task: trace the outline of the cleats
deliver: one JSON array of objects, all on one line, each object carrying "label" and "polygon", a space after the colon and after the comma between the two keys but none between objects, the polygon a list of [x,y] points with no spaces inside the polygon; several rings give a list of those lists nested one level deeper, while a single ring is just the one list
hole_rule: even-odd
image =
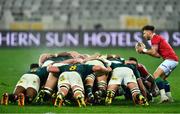
[{"label": "cleats", "polygon": [[88,96],[88,102],[90,103],[94,103],[94,95],[91,93],[89,93]]},{"label": "cleats", "polygon": [[63,96],[62,94],[58,94],[55,101],[54,106],[57,107],[62,107],[64,101]]},{"label": "cleats", "polygon": [[96,91],[94,95],[95,99],[95,103],[100,104],[102,100],[102,91]]},{"label": "cleats", "polygon": [[25,97],[23,93],[20,93],[18,96],[18,106],[24,106],[25,101]]},{"label": "cleats", "polygon": [[9,96],[8,93],[4,93],[2,96],[1,101],[1,105],[8,105],[9,100]]},{"label": "cleats", "polygon": [[107,105],[109,105],[113,102],[112,101],[114,95],[112,91],[108,91],[107,94],[105,101],[106,106]]},{"label": "cleats", "polygon": [[148,106],[149,104],[147,100],[145,100],[147,99],[143,97],[145,96],[138,94],[137,97],[136,97],[139,105]]},{"label": "cleats", "polygon": [[44,98],[46,93],[44,92],[46,91],[41,90],[38,95],[35,101],[36,103],[41,104],[44,102]]},{"label": "cleats", "polygon": [[159,103],[165,103],[169,101],[169,98],[165,95],[163,95],[163,97],[162,95]]},{"label": "cleats", "polygon": [[81,96],[77,96],[76,100],[77,102],[79,107],[86,107],[86,104],[83,97]]}]

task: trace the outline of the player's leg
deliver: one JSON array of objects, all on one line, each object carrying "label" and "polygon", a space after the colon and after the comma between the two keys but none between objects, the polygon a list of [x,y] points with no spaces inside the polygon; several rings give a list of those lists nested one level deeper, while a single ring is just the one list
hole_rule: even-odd
[{"label": "player's leg", "polygon": [[[169,84],[165,83],[164,82],[165,78],[167,81],[167,75],[168,77],[170,73],[175,69],[178,64],[178,62],[171,60],[166,60],[162,62],[157,69],[154,74],[155,81],[160,91],[161,99],[160,103],[165,102],[169,100],[168,96],[167,97],[165,88],[167,87],[167,90],[170,86],[168,88],[167,85]],[[171,95],[170,91],[170,89],[166,92],[170,93],[169,95]]]},{"label": "player's leg", "polygon": [[118,88],[121,84],[123,79],[123,76],[121,74],[121,69],[120,68],[117,68],[113,69],[112,75],[108,84],[106,97],[105,102],[105,104],[109,105],[110,104],[111,104],[113,99],[115,96],[115,94]]},{"label": "player's leg", "polygon": [[[85,91],[84,93],[84,88],[82,80],[80,74],[76,72],[70,72],[69,77],[70,85],[71,83],[71,88],[73,92],[73,95],[77,102],[80,108],[81,107],[85,107],[86,105],[84,100],[85,96],[84,95]],[[75,78],[70,78],[73,76]]]},{"label": "player's leg", "polygon": [[113,99],[114,99],[115,95],[116,92],[120,84],[112,84],[111,81],[109,85],[108,83],[107,91],[106,95],[105,102],[106,105],[110,105],[111,104]]},{"label": "player's leg", "polygon": [[49,75],[45,85],[44,88],[41,89],[38,94],[36,100],[37,103],[41,103],[45,101],[47,101],[51,98],[53,91],[54,87],[55,87],[58,80],[59,79],[52,74],[53,73],[49,73]]},{"label": "player's leg", "polygon": [[107,81],[107,75],[100,75],[102,76],[98,76],[96,77],[97,81],[97,89],[98,89],[95,93],[95,97],[98,101],[100,103],[103,97],[106,97]]},{"label": "player's leg", "polygon": [[171,93],[170,88],[170,82],[169,84],[168,80],[164,80],[165,89],[166,95],[168,98],[170,102],[174,102],[174,100]]},{"label": "player's leg", "polygon": [[123,85],[127,86],[130,90],[131,92],[134,103],[142,105],[149,105],[149,104],[146,99],[141,93],[140,89],[139,89],[137,81],[135,76],[133,72],[130,68],[126,67],[122,67],[121,69],[121,73],[123,76]]},{"label": "player's leg", "polygon": [[64,99],[67,94],[68,94],[70,87],[70,83],[68,79],[68,75],[70,75],[66,72],[63,72],[59,77],[57,86],[58,88],[57,96],[55,101],[54,106],[59,107],[61,107],[62,106],[65,99]]},{"label": "player's leg", "polygon": [[91,103],[95,102],[94,101],[93,88],[95,77],[95,75],[93,74],[91,74],[87,76],[85,80],[85,94],[87,98],[87,101]]},{"label": "player's leg", "polygon": [[164,73],[163,68],[162,70],[159,66],[156,71],[155,71],[153,75],[155,79],[155,81],[160,91],[160,98],[161,96],[160,100],[161,98],[160,103],[167,102],[168,100],[168,98],[165,93],[165,88],[164,81],[161,77],[161,75],[165,74]]},{"label": "player's leg", "polygon": [[130,82],[128,84],[127,82],[127,87],[130,89],[134,103],[136,104],[145,105],[149,105],[149,104],[146,99],[141,93],[137,84],[138,83]]},{"label": "player's leg", "polygon": [[29,80],[29,76],[30,78],[31,74],[24,74],[17,83],[15,88],[13,94],[9,94],[9,101],[14,102],[16,102],[18,99],[20,95],[24,95],[26,91],[28,82]]},{"label": "player's leg", "polygon": [[40,79],[37,75],[33,74],[29,77],[29,81],[28,82],[26,91],[25,96],[25,103],[29,103],[28,104],[32,102],[36,96],[39,90],[40,86]]}]

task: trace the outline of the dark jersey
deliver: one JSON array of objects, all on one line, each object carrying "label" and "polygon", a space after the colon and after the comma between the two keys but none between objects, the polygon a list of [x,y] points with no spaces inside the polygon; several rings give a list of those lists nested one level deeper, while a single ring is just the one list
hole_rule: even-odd
[{"label": "dark jersey", "polygon": [[49,72],[47,72],[47,67],[39,67],[38,69],[34,70],[33,69],[27,72],[29,74],[36,74],[40,79],[40,84],[43,85],[44,85],[47,79]]},{"label": "dark jersey", "polygon": [[132,64],[126,64],[116,63],[112,63],[110,67],[113,69],[117,68],[118,67],[127,67],[133,70],[133,72],[136,77],[136,79],[140,78],[140,74],[138,70],[137,69],[136,65]]},{"label": "dark jersey", "polygon": [[59,77],[60,74],[67,71],[74,71],[78,72],[81,76],[82,80],[85,80],[86,76],[92,73],[93,73],[92,67],[95,65],[80,64],[71,64],[69,65],[65,65],[58,67],[60,71],[60,72],[54,75],[57,77]]}]

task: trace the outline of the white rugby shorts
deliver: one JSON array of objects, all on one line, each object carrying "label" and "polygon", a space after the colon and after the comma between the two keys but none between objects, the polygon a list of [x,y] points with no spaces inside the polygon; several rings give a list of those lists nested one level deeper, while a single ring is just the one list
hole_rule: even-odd
[{"label": "white rugby shorts", "polygon": [[112,76],[110,80],[108,85],[115,84],[128,86],[126,85],[131,82],[136,83],[137,83],[136,78],[132,70],[133,69],[131,69],[127,67],[118,67],[114,69],[113,68]]},{"label": "white rugby shorts", "polygon": [[167,77],[174,69],[175,69],[178,64],[178,62],[173,60],[167,59],[163,61],[158,67],[159,68],[161,68],[164,72]]},{"label": "white rugby shorts", "polygon": [[15,90],[17,87],[17,86],[21,86],[25,88],[26,89],[30,87],[34,89],[38,92],[40,87],[40,79],[37,75],[33,74],[26,74],[22,75],[22,76],[18,82],[17,82]]}]

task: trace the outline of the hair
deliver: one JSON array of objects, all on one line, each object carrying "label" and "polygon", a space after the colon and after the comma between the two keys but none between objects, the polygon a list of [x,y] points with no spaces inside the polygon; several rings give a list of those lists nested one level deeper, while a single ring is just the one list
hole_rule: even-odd
[{"label": "hair", "polygon": [[40,66],[36,63],[32,63],[30,66],[30,69],[37,68]]},{"label": "hair", "polygon": [[142,31],[147,30],[149,30],[153,32],[155,31],[155,27],[152,25],[145,25],[142,29]]},{"label": "hair", "polygon": [[130,60],[134,61],[138,63],[138,60],[134,57],[129,57],[128,61],[129,60]]}]

